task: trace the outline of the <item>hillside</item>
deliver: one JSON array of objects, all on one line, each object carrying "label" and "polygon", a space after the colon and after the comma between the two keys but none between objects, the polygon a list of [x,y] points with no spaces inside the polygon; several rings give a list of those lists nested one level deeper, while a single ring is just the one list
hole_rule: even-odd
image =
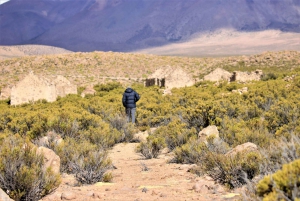
[{"label": "hillside", "polygon": [[62,75],[78,86],[85,86],[91,84],[103,83],[113,79],[131,81],[129,80],[141,81],[151,75],[155,70],[169,66],[182,68],[196,80],[201,78],[216,68],[220,67],[230,71],[237,69],[244,71],[252,71],[260,68],[266,72],[273,66],[272,70],[287,71],[299,67],[300,61],[300,52],[294,51],[281,51],[279,52],[266,52],[262,54],[247,56],[238,56],[211,58],[212,57],[203,58],[160,56],[145,54],[120,53],[110,52],[73,53],[54,55],[26,56],[12,59],[0,60],[0,87],[11,86],[20,80],[31,71],[38,75],[53,76]]},{"label": "hillside", "polygon": [[283,0],[279,1],[259,0],[233,0],[229,1],[209,0],[191,0],[187,1],[173,0],[152,1],[148,0],[116,0],[112,1],[106,0],[71,1],[45,0],[32,4],[27,0],[22,1],[12,0],[0,6],[0,28],[1,32],[0,45],[37,44],[55,46],[74,51],[119,51],[124,52],[182,42],[189,40],[200,34],[207,33],[212,33],[221,29],[232,29],[239,32],[248,32],[270,30],[299,33],[300,16],[299,12],[300,0]]},{"label": "hillside", "polygon": [[39,45],[20,45],[16,46],[0,46],[0,59],[7,59],[11,58],[20,57],[31,55],[43,55],[56,54],[71,53],[71,51],[66,50],[62,48],[53,47],[49,46]]}]

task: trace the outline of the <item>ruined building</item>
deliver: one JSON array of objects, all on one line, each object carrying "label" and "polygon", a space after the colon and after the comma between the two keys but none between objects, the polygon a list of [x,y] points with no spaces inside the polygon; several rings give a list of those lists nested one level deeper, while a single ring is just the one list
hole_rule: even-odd
[{"label": "ruined building", "polygon": [[261,78],[263,74],[262,70],[258,70],[251,72],[247,72],[235,71],[232,73],[220,68],[217,68],[209,74],[205,76],[204,75],[204,80],[213,81],[213,82],[218,81],[224,80],[230,82],[236,81],[240,82],[257,81],[261,80]]},{"label": "ruined building", "polygon": [[165,87],[167,89],[178,88],[187,86],[191,86],[196,83],[195,82],[190,75],[188,75],[185,71],[180,68],[173,68],[168,66],[168,67],[161,68],[156,70],[145,82],[145,86],[151,86],[156,85],[161,87]]},{"label": "ruined building", "polygon": [[18,83],[12,87],[11,92],[11,105],[17,105],[25,103],[29,103],[35,101],[43,99],[47,100],[48,102],[52,102],[56,100],[58,96],[63,97],[69,94],[77,94],[77,86],[70,83],[71,82],[62,76],[58,76],[53,80],[42,77],[38,77],[31,72],[31,73]]}]

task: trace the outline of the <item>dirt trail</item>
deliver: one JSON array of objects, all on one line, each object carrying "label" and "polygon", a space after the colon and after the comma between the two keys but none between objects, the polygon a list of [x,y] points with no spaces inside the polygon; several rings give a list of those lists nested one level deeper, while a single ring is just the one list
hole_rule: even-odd
[{"label": "dirt trail", "polygon": [[[116,169],[112,170],[113,175],[113,179],[112,183],[97,183],[93,185],[80,186],[76,186],[76,180],[70,175],[63,175],[63,181],[59,188],[52,194],[42,199],[44,201],[62,200],[86,201],[90,200],[127,201],[153,201],[151,200],[180,201],[197,200],[204,201],[215,200],[213,201],[226,200],[234,200],[234,198],[229,199],[225,197],[230,195],[219,185],[208,179],[198,177],[194,174],[187,172],[189,166],[180,164],[168,163],[171,156],[167,154],[163,154],[157,159],[145,160],[143,156],[135,152],[136,143],[129,143],[125,144],[118,144],[110,151],[109,155]],[[199,187],[194,189],[195,185]]]}]

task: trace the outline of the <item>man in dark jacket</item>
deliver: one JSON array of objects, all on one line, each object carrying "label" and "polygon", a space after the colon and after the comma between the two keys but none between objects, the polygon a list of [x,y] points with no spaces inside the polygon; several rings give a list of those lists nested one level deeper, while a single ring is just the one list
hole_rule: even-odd
[{"label": "man in dark jacket", "polygon": [[130,116],[133,124],[134,122],[135,124],[135,117],[136,107],[136,103],[140,98],[139,94],[130,87],[127,87],[127,88],[123,94],[122,102],[124,107],[126,108],[126,113],[128,120],[129,123],[130,121]]}]

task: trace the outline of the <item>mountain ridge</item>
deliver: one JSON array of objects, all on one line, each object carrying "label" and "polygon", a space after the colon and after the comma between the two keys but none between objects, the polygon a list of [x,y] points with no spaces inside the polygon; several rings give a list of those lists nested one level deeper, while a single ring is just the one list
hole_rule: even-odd
[{"label": "mountain ridge", "polygon": [[226,28],[244,32],[261,31],[270,29],[300,33],[300,0],[285,0],[281,1],[257,0],[233,0],[224,2],[219,0],[192,0],[188,1],[174,0],[170,1],[166,0],[159,1],[145,0],[114,0],[110,1],[104,0],[72,1],[44,0],[34,5],[28,4],[28,1],[12,0],[0,6],[0,28],[1,34],[0,45],[37,44],[55,46],[74,51],[120,51],[124,52],[176,43],[188,40],[195,35],[209,31],[213,32],[222,28]]}]

